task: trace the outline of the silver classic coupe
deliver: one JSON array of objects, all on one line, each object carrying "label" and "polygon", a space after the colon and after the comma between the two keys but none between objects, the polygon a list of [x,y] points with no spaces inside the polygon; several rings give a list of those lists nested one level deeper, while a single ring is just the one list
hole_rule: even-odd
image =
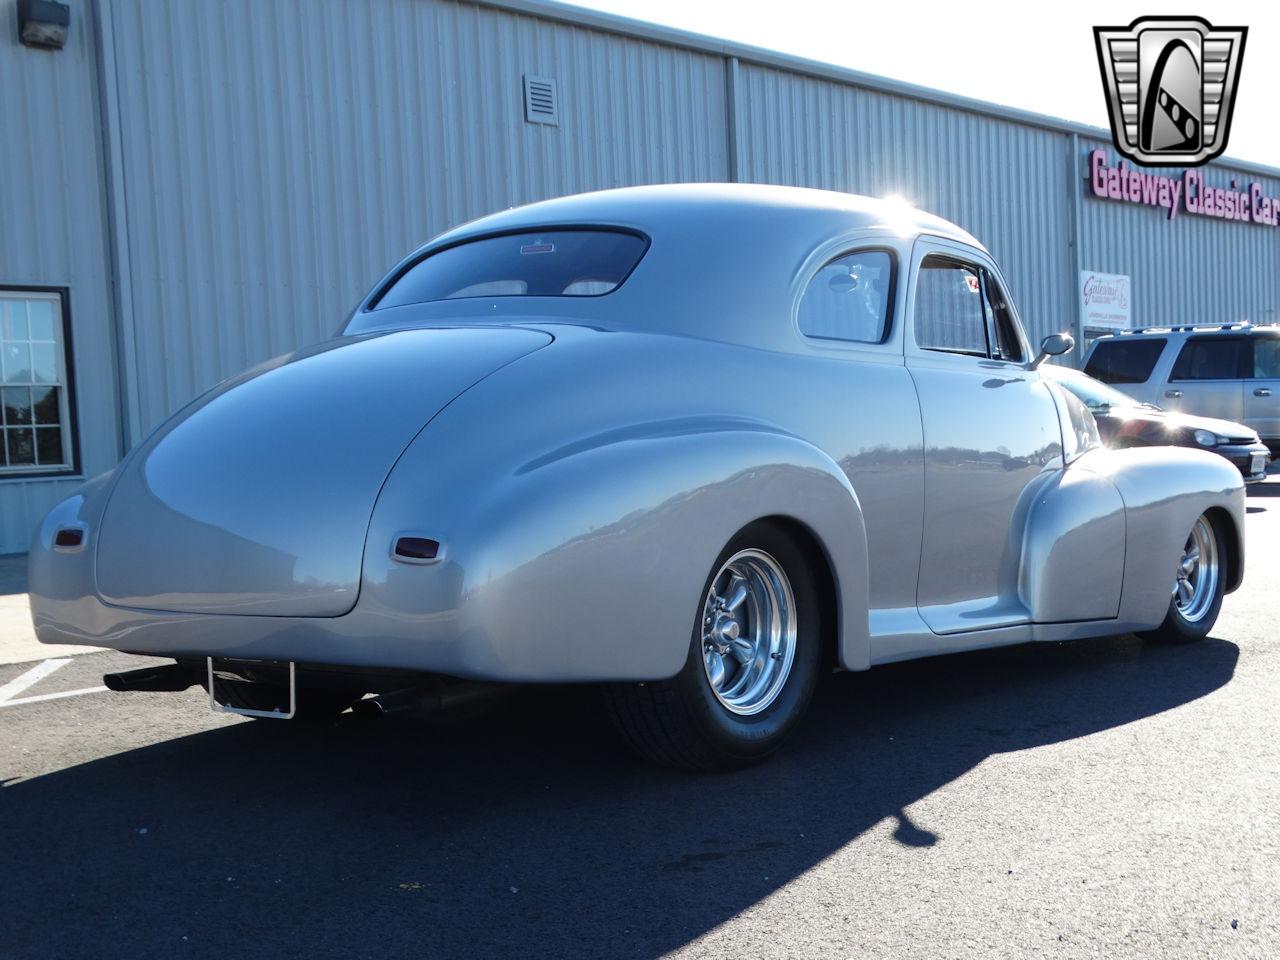
[{"label": "silver classic coupe", "polygon": [[636,187],[542,202],[480,219],[438,237],[398,264],[357,307],[336,339],[263,364],[219,386],[166,422],[119,465],[55,507],[36,532],[30,555],[31,604],[39,639],[172,658],[173,664],[108,675],[113,690],[176,690],[203,683],[215,709],[283,718],[464,699],[497,683],[601,682],[623,737],[648,758],[697,769],[743,765],[769,754],[801,719],[820,672],[1013,643],[1138,632],[1157,642],[1203,639],[1243,574],[1243,486],[1240,473],[1220,456],[1182,448],[1104,450],[1089,411],[1037,370],[1044,357],[1071,349],[1070,338],[1052,335],[1033,356],[997,265],[981,244],[957,226],[898,203],[812,190],[741,185]]}]

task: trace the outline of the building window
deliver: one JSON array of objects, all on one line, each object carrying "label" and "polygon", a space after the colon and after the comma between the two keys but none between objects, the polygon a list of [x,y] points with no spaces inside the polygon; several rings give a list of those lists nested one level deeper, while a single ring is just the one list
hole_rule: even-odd
[{"label": "building window", "polygon": [[64,295],[61,290],[0,288],[0,409],[2,413],[3,441],[0,445],[0,476],[70,472],[75,470],[74,430],[71,415],[71,385],[67,353],[68,335]]}]

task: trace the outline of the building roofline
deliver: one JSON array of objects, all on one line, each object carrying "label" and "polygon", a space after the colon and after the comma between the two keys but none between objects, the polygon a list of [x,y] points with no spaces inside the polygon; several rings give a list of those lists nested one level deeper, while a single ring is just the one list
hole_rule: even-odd
[{"label": "building roofline", "polygon": [[[1031,111],[998,104],[853,69],[614,14],[597,11],[554,0],[460,0],[467,2],[610,33],[738,60],[747,63],[786,70],[799,74],[923,101],[992,118],[1112,143],[1111,130]],[[1211,166],[1280,179],[1280,167],[1226,157],[1212,161]]]}]

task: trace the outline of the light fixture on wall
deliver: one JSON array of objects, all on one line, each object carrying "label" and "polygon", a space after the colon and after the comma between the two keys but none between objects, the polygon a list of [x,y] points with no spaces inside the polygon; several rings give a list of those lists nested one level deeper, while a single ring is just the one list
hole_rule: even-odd
[{"label": "light fixture on wall", "polygon": [[68,4],[49,0],[18,0],[17,7],[19,36],[20,42],[26,46],[50,50],[60,50],[65,44],[70,21],[70,10]]}]

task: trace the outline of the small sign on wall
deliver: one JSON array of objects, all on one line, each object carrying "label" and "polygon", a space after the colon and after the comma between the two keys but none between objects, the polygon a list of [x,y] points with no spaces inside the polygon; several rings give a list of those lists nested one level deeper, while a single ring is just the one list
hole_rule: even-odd
[{"label": "small sign on wall", "polygon": [[1109,274],[1089,271],[1080,271],[1080,312],[1082,329],[1116,330],[1129,329],[1131,325],[1130,276]]}]

